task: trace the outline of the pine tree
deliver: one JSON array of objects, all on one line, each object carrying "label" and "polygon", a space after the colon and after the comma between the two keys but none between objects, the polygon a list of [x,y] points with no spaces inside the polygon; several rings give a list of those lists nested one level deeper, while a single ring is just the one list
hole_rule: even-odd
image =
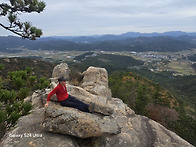
[{"label": "pine tree", "polygon": [[27,38],[35,41],[36,37],[40,37],[42,34],[42,30],[35,27],[29,22],[21,22],[19,18],[17,17],[22,13],[30,13],[35,12],[39,13],[43,11],[45,7],[45,2],[36,0],[9,0],[9,3],[1,3],[0,6],[0,17],[7,17],[9,22],[9,23],[7,26],[3,24],[0,21],[0,26],[7,30],[12,32],[22,37],[23,38]]}]

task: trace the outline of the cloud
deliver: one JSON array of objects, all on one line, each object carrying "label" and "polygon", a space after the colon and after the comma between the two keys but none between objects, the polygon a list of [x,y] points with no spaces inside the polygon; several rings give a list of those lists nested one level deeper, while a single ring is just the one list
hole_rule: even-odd
[{"label": "cloud", "polygon": [[196,29],[196,0],[155,0],[139,0],[135,1],[125,0],[83,0],[84,1],[76,0],[63,0],[50,1],[46,1],[46,9],[40,14],[26,14],[21,16],[21,20],[27,20],[31,21],[34,25],[40,27],[43,31],[45,36],[54,35],[78,35],[107,34],[109,33],[114,34],[118,34],[131,31],[146,32],[161,32],[173,30],[190,31],[194,32]]}]

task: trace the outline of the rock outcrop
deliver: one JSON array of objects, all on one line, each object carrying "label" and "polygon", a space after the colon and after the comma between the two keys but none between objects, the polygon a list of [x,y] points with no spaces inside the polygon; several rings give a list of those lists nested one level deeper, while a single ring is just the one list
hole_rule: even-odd
[{"label": "rock outcrop", "polygon": [[85,90],[95,95],[97,95],[101,96],[106,97],[106,98],[111,97],[111,91],[108,87],[108,75],[106,69],[102,68],[89,67],[83,74],[84,74],[84,77],[82,81],[81,87]]},{"label": "rock outcrop", "polygon": [[61,77],[63,77],[67,79],[69,79],[69,76],[70,70],[67,64],[66,63],[62,63],[60,64],[55,67],[54,67],[52,75],[52,78],[56,78],[57,79]]},{"label": "rock outcrop", "polygon": [[78,137],[83,138],[94,137],[101,136],[105,134],[119,134],[121,131],[121,129],[117,121],[116,122],[114,117],[108,116],[97,115],[93,114],[85,113],[82,112],[77,110],[73,110],[72,108],[66,108],[66,111],[62,106],[54,104],[52,104],[45,112],[45,119],[43,124],[44,130],[52,132],[55,132],[63,134],[67,134]]},{"label": "rock outcrop", "polygon": [[[47,95],[51,89],[46,89],[43,91],[37,91],[29,98],[27,100],[31,101],[34,106],[34,108],[31,114],[20,118],[17,125],[13,130],[6,133],[1,144],[3,147],[8,146],[24,147],[31,146],[50,146],[73,147],[83,146],[96,147],[127,147],[134,146],[138,147],[161,146],[175,147],[182,146],[193,146],[174,133],[168,130],[158,123],[146,117],[138,115],[119,99],[111,97],[111,92],[108,86],[108,78],[107,71],[102,68],[89,67],[83,74],[84,78],[79,86],[74,86],[67,83],[67,89],[69,94],[78,98],[91,106],[92,113],[85,113],[73,108],[64,107],[60,106],[55,97],[55,95],[47,108],[43,108]],[[52,83],[51,84],[53,89],[57,83],[55,79],[61,76],[68,77],[69,72],[68,68],[65,64],[61,64],[54,68],[53,72],[57,73],[53,75]],[[56,70],[58,71],[61,66],[65,66],[64,71],[60,71],[60,75]],[[15,134],[22,137],[11,136]],[[85,139],[85,143],[81,141]],[[27,134],[32,135],[27,137]]]}]

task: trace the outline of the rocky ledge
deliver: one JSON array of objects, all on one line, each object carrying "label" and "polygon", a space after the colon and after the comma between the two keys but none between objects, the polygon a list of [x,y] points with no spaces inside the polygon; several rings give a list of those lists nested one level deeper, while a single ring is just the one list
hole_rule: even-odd
[{"label": "rocky ledge", "polygon": [[88,147],[127,147],[134,146],[138,147],[161,146],[173,147],[186,146],[193,146],[158,123],[146,117],[138,115],[119,99],[111,97],[111,92],[108,86],[108,77],[107,72],[104,68],[89,67],[83,74],[83,79],[79,86],[74,86],[68,83],[67,86],[68,93],[91,105],[91,113],[85,113],[73,108],[64,107],[60,106],[56,99],[55,95],[47,108],[43,108],[48,93],[55,87],[57,83],[56,79],[61,76],[68,78],[69,76],[69,69],[67,64],[63,63],[54,68],[53,72],[53,76],[51,80],[51,89],[46,89],[43,91],[35,91],[32,96],[26,99],[32,102],[34,108],[30,114],[20,118],[15,128],[4,135],[1,145],[3,147],[8,147],[13,146],[17,147],[40,146],[44,146],[77,147],[81,146]]}]

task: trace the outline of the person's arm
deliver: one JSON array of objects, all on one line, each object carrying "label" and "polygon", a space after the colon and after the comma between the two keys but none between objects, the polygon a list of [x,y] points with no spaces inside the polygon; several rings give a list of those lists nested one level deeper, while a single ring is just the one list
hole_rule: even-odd
[{"label": "person's arm", "polygon": [[49,103],[51,96],[55,94],[58,88],[57,86],[56,88],[55,88],[49,93],[47,97],[47,101],[45,105],[46,108],[49,104]]}]

